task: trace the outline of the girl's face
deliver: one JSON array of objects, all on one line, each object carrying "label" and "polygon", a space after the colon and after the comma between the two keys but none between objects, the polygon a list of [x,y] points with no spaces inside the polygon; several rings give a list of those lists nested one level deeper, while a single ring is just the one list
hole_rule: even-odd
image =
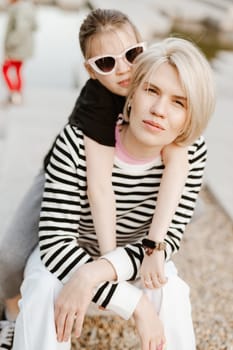
[{"label": "girl's face", "polygon": [[120,28],[100,34],[94,37],[93,38],[90,44],[91,50],[89,57],[90,58],[97,56],[112,55],[122,55],[122,57],[116,57],[116,64],[115,68],[111,74],[105,75],[96,72],[87,61],[85,65],[88,72],[92,79],[96,79],[109,90],[114,93],[121,96],[125,96],[127,95],[131,77],[131,70],[132,66],[128,63],[123,54],[125,50],[132,47],[137,44],[137,40],[134,32],[130,25],[125,25]]},{"label": "girl's face", "polygon": [[130,102],[131,106],[129,125],[126,130],[127,138],[124,136],[126,149],[133,155],[142,158],[150,157],[154,155],[159,155],[163,147],[173,142],[182,131],[188,112],[187,100],[185,92],[183,88],[176,68],[168,63],[164,63],[156,70],[138,86]]}]

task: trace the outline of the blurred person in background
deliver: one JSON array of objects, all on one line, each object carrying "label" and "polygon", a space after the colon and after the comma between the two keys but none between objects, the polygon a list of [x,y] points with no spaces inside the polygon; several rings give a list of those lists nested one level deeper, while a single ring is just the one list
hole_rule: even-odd
[{"label": "blurred person in background", "polygon": [[24,62],[32,56],[34,51],[34,34],[37,28],[36,15],[35,6],[32,1],[18,0],[8,0],[9,7],[8,8],[8,17],[4,41],[4,60],[2,68],[3,77],[6,83],[9,94],[6,102],[10,103],[19,104],[22,102],[23,81],[22,76],[22,69]]}]

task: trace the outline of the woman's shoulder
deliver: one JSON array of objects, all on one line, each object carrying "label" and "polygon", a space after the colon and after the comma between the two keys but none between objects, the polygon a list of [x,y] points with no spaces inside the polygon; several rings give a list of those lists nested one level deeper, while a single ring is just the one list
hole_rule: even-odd
[{"label": "woman's shoulder", "polygon": [[207,147],[206,145],[206,141],[204,135],[202,135],[197,139],[195,141],[190,147],[194,149],[206,148]]},{"label": "woman's shoulder", "polygon": [[72,159],[74,163],[79,163],[79,159],[84,157],[85,150],[84,143],[84,138],[83,133],[78,127],[70,124],[71,123],[67,123],[60,132],[56,140],[55,148],[57,148]]},{"label": "woman's shoulder", "polygon": [[198,139],[197,138],[193,144],[189,146],[188,151],[189,155],[189,159],[190,163],[196,162],[197,161],[206,160],[207,152],[207,146],[205,138],[202,134]]},{"label": "woman's shoulder", "polygon": [[68,122],[63,128],[60,134],[60,135],[64,136],[65,134],[67,138],[73,137],[71,138],[73,139],[78,139],[83,140],[83,133],[81,129],[76,125],[71,124],[73,123]]}]

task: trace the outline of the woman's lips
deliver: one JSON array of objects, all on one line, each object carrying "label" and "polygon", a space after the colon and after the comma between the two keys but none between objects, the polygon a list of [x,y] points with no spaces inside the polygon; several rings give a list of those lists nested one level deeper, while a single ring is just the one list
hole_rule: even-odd
[{"label": "woman's lips", "polygon": [[151,120],[143,120],[143,123],[155,130],[163,131],[166,129],[159,123],[155,122]]}]

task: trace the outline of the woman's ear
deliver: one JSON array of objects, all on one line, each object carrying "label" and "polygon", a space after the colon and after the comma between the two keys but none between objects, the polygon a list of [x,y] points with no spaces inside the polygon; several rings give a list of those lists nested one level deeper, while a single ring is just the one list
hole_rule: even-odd
[{"label": "woman's ear", "polygon": [[131,101],[129,100],[127,104],[127,112],[128,118],[130,116],[131,108]]},{"label": "woman's ear", "polygon": [[87,62],[85,62],[84,65],[86,70],[90,77],[91,78],[94,80],[97,79],[95,73],[95,72]]},{"label": "woman's ear", "polygon": [[124,108],[123,119],[124,121],[128,123],[129,121],[130,114],[131,110],[131,99],[130,99],[125,103],[127,103]]}]

